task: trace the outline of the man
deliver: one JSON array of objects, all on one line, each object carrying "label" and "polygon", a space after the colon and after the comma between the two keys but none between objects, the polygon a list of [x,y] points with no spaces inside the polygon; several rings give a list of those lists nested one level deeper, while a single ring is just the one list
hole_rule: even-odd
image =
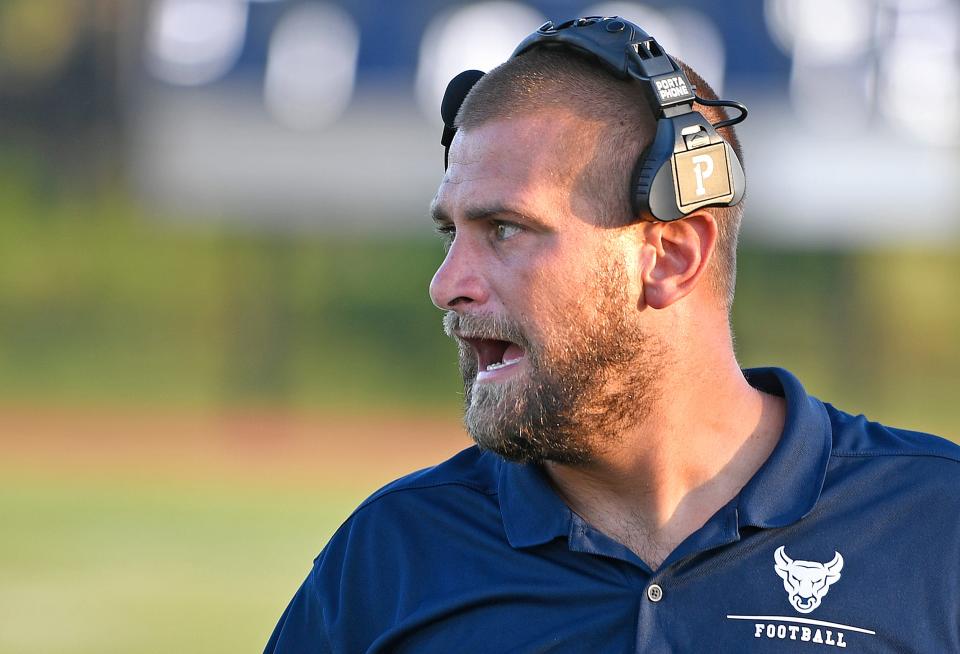
[{"label": "man", "polygon": [[[960,448],[935,437],[889,428],[846,414],[807,395],[796,378],[782,369],[739,370],[729,325],[740,207],[732,186],[724,199],[662,219],[661,198],[632,201],[637,172],[674,161],[687,145],[699,153],[714,129],[675,128],[693,101],[669,106],[671,93],[645,102],[637,77],[619,78],[576,47],[529,47],[478,81],[459,109],[445,175],[434,200],[432,213],[450,248],[430,287],[431,300],[445,312],[445,331],[459,343],[465,389],[467,430],[478,444],[446,462],[396,481],[364,502],[333,537],[283,615],[267,647],[267,652],[692,652],[811,651],[832,647],[875,652],[960,652],[960,530],[957,482]],[[700,97],[694,108],[714,126],[723,119],[705,82],[681,66]],[[665,129],[679,149],[648,166]],[[585,38],[622,29],[608,20],[583,23]],[[698,194],[710,167],[702,166],[687,190]],[[533,41],[557,45],[550,24]],[[738,151],[732,129],[715,130]],[[658,45],[641,41],[656,58]],[[681,187],[674,208],[685,204]]]}]

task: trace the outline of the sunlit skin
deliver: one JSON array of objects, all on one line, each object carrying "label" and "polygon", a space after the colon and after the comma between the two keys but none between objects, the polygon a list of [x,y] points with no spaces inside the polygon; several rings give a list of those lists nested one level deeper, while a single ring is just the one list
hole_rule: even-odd
[{"label": "sunlit skin", "polygon": [[[546,124],[536,121],[527,125],[509,123],[510,134],[488,137],[486,128],[478,129],[478,138],[459,138],[451,153],[450,165],[432,207],[439,232],[448,234],[450,244],[445,260],[431,282],[431,296],[438,307],[468,313],[509,314],[545,337],[551,326],[534,320],[536,316],[580,305],[582,282],[593,277],[612,235],[574,212],[567,188],[570,166],[562,166],[549,149],[525,150],[522,161],[514,154],[489,147],[518,137],[529,142],[564,138],[563,123]],[[489,376],[490,381],[523,373],[523,358],[518,364]],[[632,289],[631,298],[637,295],[640,289]]]},{"label": "sunlit skin", "polygon": [[[597,201],[572,190],[574,178],[590,157],[583,144],[592,143],[597,127],[575,116],[553,109],[508,120],[494,120],[457,134],[450,151],[450,163],[432,206],[440,231],[451,233],[450,249],[430,285],[431,298],[438,307],[462,315],[502,315],[519,322],[533,336],[542,340],[578,327],[596,315],[596,299],[579,292],[597,277],[597,262],[604,256],[622,265],[627,315],[663,344],[656,354],[653,410],[612,438],[610,434],[589,434],[598,443],[617,442],[616,447],[602,447],[590,465],[567,465],[547,461],[545,468],[558,493],[584,520],[629,547],[654,569],[683,540],[736,494],[772,452],[782,430],[785,410],[782,399],[760,393],[747,384],[735,359],[726,311],[706,277],[716,238],[716,222],[707,209],[670,224],[639,222],[613,230],[597,224]],[[517,362],[477,379],[476,383],[499,384],[528,372],[522,355]]]}]

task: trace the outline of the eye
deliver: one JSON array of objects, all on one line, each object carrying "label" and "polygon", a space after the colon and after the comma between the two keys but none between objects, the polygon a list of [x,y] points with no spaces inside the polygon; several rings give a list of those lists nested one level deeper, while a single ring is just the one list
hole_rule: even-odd
[{"label": "eye", "polygon": [[443,242],[445,247],[448,248],[455,238],[456,228],[452,223],[444,223],[435,225],[435,233],[440,237]]},{"label": "eye", "polygon": [[513,223],[497,221],[494,225],[496,239],[501,241],[506,240],[521,232],[521,228]]}]

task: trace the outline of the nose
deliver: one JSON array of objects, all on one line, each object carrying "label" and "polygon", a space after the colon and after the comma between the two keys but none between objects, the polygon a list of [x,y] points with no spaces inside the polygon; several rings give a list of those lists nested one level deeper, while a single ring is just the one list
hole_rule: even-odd
[{"label": "nose", "polygon": [[442,263],[434,275],[430,285],[430,296],[434,305],[443,310],[463,308],[469,305],[482,305],[489,299],[489,290],[481,274],[482,267],[479,258],[465,238],[459,238],[452,243]]}]

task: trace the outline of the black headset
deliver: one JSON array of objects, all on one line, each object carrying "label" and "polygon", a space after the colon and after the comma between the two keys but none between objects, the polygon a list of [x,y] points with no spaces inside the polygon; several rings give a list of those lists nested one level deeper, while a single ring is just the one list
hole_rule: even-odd
[{"label": "black headset", "polygon": [[[735,206],[743,197],[745,182],[742,165],[733,148],[715,130],[736,124],[747,118],[747,108],[741,103],[723,100],[710,101],[699,97],[680,67],[651,36],[635,24],[621,18],[593,16],[571,20],[558,24],[548,21],[521,42],[510,57],[517,57],[534,48],[547,47],[567,48],[588,55],[617,77],[638,81],[657,122],[655,136],[635,165],[630,184],[634,215],[644,220],[673,221],[705,206]],[[444,164],[446,169],[450,145],[456,132],[455,117],[468,92],[484,73],[475,69],[458,74],[448,85],[441,106],[444,128],[441,142],[445,149]],[[737,117],[712,124],[692,106],[695,101],[702,105],[732,107],[740,111]]]}]

